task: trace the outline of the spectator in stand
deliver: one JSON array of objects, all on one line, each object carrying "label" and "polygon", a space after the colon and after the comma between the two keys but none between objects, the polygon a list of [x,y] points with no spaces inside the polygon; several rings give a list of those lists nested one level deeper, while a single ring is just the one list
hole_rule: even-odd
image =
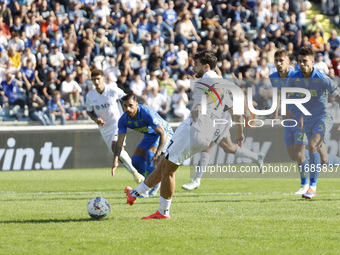
[{"label": "spectator in stand", "polygon": [[45,102],[38,96],[38,92],[34,87],[31,91],[30,95],[28,98],[28,103],[27,103],[29,110],[29,118],[30,116],[31,120],[38,121],[42,124],[40,125],[50,125],[50,120],[48,116],[43,109],[45,105]]},{"label": "spectator in stand", "polygon": [[60,81],[57,77],[55,70],[51,69],[50,69],[48,73],[48,77],[47,81],[44,86],[42,90],[43,92],[43,96],[41,96],[42,100],[43,98],[45,102],[47,102],[52,99],[53,92],[57,90],[59,91],[61,86],[61,82]]},{"label": "spectator in stand", "polygon": [[322,33],[324,32],[324,30],[323,26],[319,20],[317,15],[314,15],[312,20],[310,24],[307,27],[305,32],[308,37],[312,36],[316,31],[320,31],[318,32]]},{"label": "spectator in stand", "polygon": [[4,36],[6,36],[6,37],[8,41],[11,37],[11,33],[8,26],[4,21],[3,23],[3,14],[0,13],[0,29],[1,29]]},{"label": "spectator in stand", "polygon": [[53,51],[49,54],[49,61],[50,66],[54,68],[57,72],[59,72],[63,69],[64,65],[64,62],[65,58],[63,53],[59,51],[59,49],[57,45],[53,45],[52,48]]},{"label": "spectator in stand", "polygon": [[320,51],[316,56],[316,60],[313,66],[313,67],[321,72],[327,74],[325,75],[329,75],[329,69],[327,65],[323,60],[324,57],[322,53]]},{"label": "spectator in stand", "polygon": [[66,75],[66,80],[63,81],[61,85],[61,94],[63,99],[69,102],[71,107],[76,106],[74,107],[78,107],[81,105],[80,102],[80,94],[82,90],[78,83],[74,80],[74,75],[71,73],[67,74]]},{"label": "spectator in stand", "polygon": [[185,72],[189,65],[189,60],[188,53],[185,49],[185,46],[183,42],[180,42],[179,44],[179,48],[177,54],[178,58],[177,61],[179,68],[179,72]]},{"label": "spectator in stand", "polygon": [[41,62],[42,63],[38,65],[35,71],[36,87],[38,91],[38,95],[42,97],[43,93],[42,91],[44,86],[48,79],[48,73],[51,69],[47,64],[47,59],[46,57],[42,57]]},{"label": "spectator in stand", "polygon": [[[20,35],[21,35],[23,31],[24,33],[24,25],[22,24],[22,20],[20,16],[18,16],[18,15],[14,17],[14,21],[12,26],[10,28],[11,33],[16,32],[17,32],[19,36]],[[12,36],[13,38],[13,35]]]},{"label": "spectator in stand", "polygon": [[164,11],[163,15],[163,19],[164,21],[165,22],[173,28],[177,21],[177,13],[174,9],[174,1],[169,1],[168,6],[168,8]]},{"label": "spectator in stand", "polygon": [[25,25],[25,33],[27,38],[30,39],[35,35],[39,35],[40,37],[40,27],[38,23],[36,21],[36,16],[32,14],[31,14],[29,19],[30,21],[29,23]]},{"label": "spectator in stand", "polygon": [[189,103],[188,97],[186,93],[185,94],[185,90],[182,86],[177,93],[175,93],[172,97],[174,111],[174,115],[177,117],[181,118],[181,121],[185,120],[190,114],[190,110],[186,107]]},{"label": "spectator in stand", "polygon": [[106,78],[107,77],[112,74],[112,79],[115,83],[118,79],[118,77],[121,73],[120,71],[116,66],[116,62],[115,58],[111,57],[109,61],[109,66],[104,70],[104,74]]},{"label": "spectator in stand", "polygon": [[8,54],[9,60],[11,60],[13,67],[17,68],[19,71],[21,67],[21,53],[16,51],[16,49],[14,45],[9,47]]},{"label": "spectator in stand", "polygon": [[61,97],[61,95],[60,91],[56,91],[58,90],[54,91],[52,95],[52,99],[48,101],[47,105],[49,120],[50,118],[51,125],[55,125],[55,121],[56,119],[60,119],[61,121],[61,125],[66,125],[66,114],[64,101]]},{"label": "spectator in stand", "polygon": [[21,69],[20,75],[18,76],[20,79],[21,77],[24,82],[24,83],[23,87],[26,91],[27,96],[30,90],[35,84],[35,77],[34,73],[35,71],[33,68],[33,64],[30,58],[27,60],[27,64],[26,66],[22,66]]},{"label": "spectator in stand", "polygon": [[174,41],[175,37],[174,36],[173,27],[172,27],[164,21],[163,22],[163,18],[162,14],[158,14],[156,15],[156,19],[155,21],[151,23],[151,31],[158,31],[159,34],[160,32],[161,37],[164,38],[165,42],[169,42]]},{"label": "spectator in stand", "polygon": [[332,30],[331,33],[331,35],[329,39],[328,40],[328,44],[329,42],[331,46],[331,50],[333,51],[337,50],[340,46],[340,39],[338,35],[337,36],[337,32],[336,30]]},{"label": "spectator in stand", "polygon": [[[95,88],[92,82],[88,77],[86,73],[80,73],[78,76],[78,83],[81,89],[81,95],[80,93],[81,98],[80,100],[81,102],[85,102],[87,93]],[[114,82],[115,84],[115,81],[113,81],[110,79],[111,80],[106,83],[109,84],[111,83],[109,82]],[[113,75],[111,72],[110,75],[107,77],[111,77]]]},{"label": "spectator in stand", "polygon": [[76,73],[76,68],[74,64],[74,59],[70,57],[67,60],[66,58],[66,63],[62,69],[61,73],[61,77],[62,79],[66,79],[66,77],[69,73],[70,75],[71,73],[72,77],[75,77],[77,72]]},{"label": "spectator in stand", "polygon": [[173,42],[172,41],[169,45],[169,47],[168,51],[166,51],[164,55],[164,59],[166,67],[166,70],[172,75],[177,72],[179,66],[178,65],[177,58],[178,60],[177,51]]},{"label": "spectator in stand", "polygon": [[315,51],[318,52],[323,52],[324,50],[324,42],[323,38],[320,33],[319,31],[316,31],[313,36],[312,35],[309,39],[310,44],[315,46],[314,53]]},{"label": "spectator in stand", "polygon": [[156,88],[158,92],[159,90],[159,83],[156,75],[155,72],[150,72],[149,79],[147,81],[146,85],[145,94],[149,94],[153,88]]},{"label": "spectator in stand", "polygon": [[12,12],[10,8],[7,8],[6,1],[4,0],[0,0],[0,15],[4,16],[3,17],[3,21],[8,27],[12,27],[13,23],[13,21]]},{"label": "spectator in stand", "polygon": [[191,41],[196,41],[200,43],[201,39],[197,33],[195,28],[192,23],[190,19],[190,12],[184,12],[179,22],[176,27],[176,36],[175,40],[177,44],[178,43],[182,42],[186,48]]},{"label": "spectator in stand", "polygon": [[184,72],[180,74],[178,80],[176,81],[176,85],[178,89],[183,88],[184,88],[186,92],[189,92],[190,88],[190,81],[187,74]]},{"label": "spectator in stand", "polygon": [[167,98],[163,95],[158,92],[158,88],[157,87],[153,87],[151,90],[151,91],[152,92],[147,95],[146,104],[151,107],[165,120],[167,119],[167,114],[169,110],[169,104]]},{"label": "spectator in stand", "polygon": [[9,61],[9,58],[7,53],[5,49],[5,48],[0,45],[0,68],[6,68]]},{"label": "spectator in stand", "polygon": [[35,69],[36,67],[36,58],[34,54],[32,53],[31,48],[26,48],[22,57],[22,66],[27,66],[27,63],[28,59],[31,60],[32,64],[32,68]]},{"label": "spectator in stand", "polygon": [[169,102],[171,102],[171,97],[173,94],[176,89],[177,91],[177,86],[173,78],[170,78],[170,76],[168,72],[167,71],[163,71],[161,80],[159,82],[159,92],[165,96],[166,96]]},{"label": "spectator in stand", "polygon": [[16,118],[20,118],[24,116],[24,108],[26,103],[25,99],[25,95],[21,94],[22,83],[18,80],[13,77],[11,73],[7,72],[5,75],[5,80],[2,81],[1,84],[4,94],[7,99],[4,100],[8,102],[10,106],[14,106],[19,105],[20,109],[16,114]]},{"label": "spectator in stand", "polygon": [[141,77],[138,71],[135,71],[133,75],[133,80],[130,84],[130,86],[129,86],[132,93],[139,98],[140,98],[144,101],[146,101],[146,96],[144,90],[145,92],[146,87],[145,83],[141,80]]},{"label": "spectator in stand", "polygon": [[295,49],[297,49],[301,46],[302,38],[302,28],[297,22],[296,18],[296,14],[292,12],[290,12],[289,15],[289,22],[285,24],[285,32],[286,30],[288,40],[293,43]]},{"label": "spectator in stand", "polygon": [[20,39],[19,34],[19,33],[14,31],[13,33],[12,31],[12,40],[11,38],[8,42],[8,47],[14,47],[16,51],[17,52],[21,53],[23,52],[25,48],[25,44],[23,40]]},{"label": "spectator in stand", "polygon": [[76,53],[74,50],[75,46],[73,43],[70,43],[66,45],[66,50],[64,51],[63,52],[64,59],[68,59],[70,56],[72,59],[76,59],[77,58]]}]

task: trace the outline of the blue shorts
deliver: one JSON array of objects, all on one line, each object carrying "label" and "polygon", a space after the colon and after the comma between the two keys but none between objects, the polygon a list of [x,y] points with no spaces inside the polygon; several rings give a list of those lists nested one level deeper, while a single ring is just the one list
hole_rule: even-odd
[{"label": "blue shorts", "polygon": [[[144,137],[138,146],[147,151],[153,146],[157,148],[159,144],[160,136],[158,135],[149,135],[145,134]],[[169,133],[167,133],[167,140],[164,147],[162,152],[165,153],[166,149],[167,148],[171,138],[173,134]]]},{"label": "blue shorts", "polygon": [[305,145],[309,144],[308,143],[307,137],[305,131],[300,129],[300,126],[295,126],[297,127],[285,127],[284,130],[284,139],[286,146],[287,147],[288,147],[294,144]]},{"label": "blue shorts", "polygon": [[311,121],[304,124],[304,128],[307,135],[308,140],[311,139],[312,135],[317,133],[322,135],[324,139],[324,143],[326,144],[327,142],[326,138],[328,133],[331,131],[333,124],[333,118],[330,116],[332,115],[328,115],[324,117],[319,119],[314,122]]}]

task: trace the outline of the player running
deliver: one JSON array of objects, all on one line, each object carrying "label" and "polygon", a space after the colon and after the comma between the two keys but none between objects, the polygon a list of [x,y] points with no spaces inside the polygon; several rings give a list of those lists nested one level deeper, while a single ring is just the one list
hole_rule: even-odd
[{"label": "player running", "polygon": [[[326,107],[329,93],[340,100],[340,89],[330,78],[313,67],[314,59],[314,53],[310,48],[304,47],[300,49],[298,56],[298,62],[300,69],[292,74],[290,79],[285,86],[294,87],[298,87],[308,89],[311,93],[311,99],[303,105],[312,115],[303,115],[302,122],[302,126],[306,133],[308,141],[308,147],[310,159],[309,163],[310,181],[308,191],[301,197],[308,199],[315,197],[316,193],[317,181],[320,170],[320,164],[326,164],[328,161],[328,155],[325,146],[325,135],[329,133],[332,127],[333,120]],[[308,169],[303,169],[304,173]]]},{"label": "player running", "polygon": [[[136,96],[132,95],[127,95],[122,98],[122,105],[125,113],[120,117],[118,124],[118,139],[114,153],[114,158],[112,170],[113,174],[118,166],[118,156],[120,153],[126,134],[128,128],[144,134],[144,137],[136,149],[132,158],[132,162],[138,171],[146,177],[155,169],[155,166],[161,154],[165,152],[165,149],[173,135],[173,131],[170,125],[152,108],[148,106],[138,104]],[[159,187],[159,182],[150,190],[149,194],[142,193],[144,197],[151,196],[149,197],[155,196]]]},{"label": "player running", "polygon": [[[221,114],[224,109],[228,109],[232,107],[232,101],[228,92],[223,89],[214,89],[216,79],[221,80],[221,78],[214,70],[216,66],[217,59],[212,52],[206,51],[198,52],[194,57],[194,69],[197,78],[203,78],[196,83],[193,93],[194,101],[191,116],[184,121],[177,129],[169,144],[164,157],[163,157],[155,170],[136,188],[132,190],[130,187],[126,187],[125,191],[128,197],[127,202],[131,205],[135,203],[136,199],[143,193],[160,181],[162,182],[159,208],[157,212],[141,219],[170,219],[170,207],[175,188],[175,173],[179,166],[186,159],[197,153],[202,151],[208,147],[212,141],[215,131],[211,124],[216,117],[220,118]],[[222,105],[220,103],[216,108],[213,102],[217,98],[209,95],[199,86],[203,84],[215,93],[219,95],[218,99],[223,98],[223,107],[218,107]],[[241,146],[244,140],[243,129],[243,125],[237,125],[236,130],[236,141]],[[207,110],[208,114],[200,114],[202,95],[207,103]],[[235,116],[235,120],[241,122],[242,116]]]},{"label": "player running", "polygon": [[[122,98],[126,94],[116,86],[105,84],[105,78],[102,70],[96,69],[91,73],[91,79],[95,87],[95,89],[89,92],[86,97],[87,111],[88,114],[93,121],[98,124],[102,137],[105,142],[112,153],[114,152],[115,145],[116,145],[118,129],[118,121],[121,115],[117,101]],[[128,171],[133,175],[136,182],[139,183],[145,179],[133,166],[130,158],[128,154],[125,150],[122,150],[119,159],[123,164]]]},{"label": "player running", "polygon": [[209,163],[210,155],[210,151],[216,143],[222,148],[225,153],[229,153],[234,154],[239,157],[243,157],[251,159],[258,167],[260,173],[262,170],[264,155],[261,153],[257,154],[244,146],[240,147],[240,146],[232,142],[230,135],[231,121],[232,123],[231,115],[228,110],[222,114],[225,115],[220,119],[224,119],[228,120],[228,125],[225,125],[222,130],[217,130],[220,132],[215,132],[216,135],[214,136],[213,141],[208,148],[200,153],[200,159],[199,161],[200,171],[196,171],[194,176],[192,180],[182,186],[183,189],[188,190],[199,189],[200,185],[201,178],[203,177],[204,171],[202,171]]},{"label": "player running", "polygon": [[[288,153],[291,160],[296,161],[300,170],[304,170],[306,165],[308,165],[308,161],[305,156],[305,148],[308,143],[306,135],[304,130],[301,130],[301,126],[294,126],[295,123],[291,122],[291,127],[284,127],[284,141],[287,148]],[[289,68],[290,61],[288,51],[281,49],[276,51],[274,57],[274,62],[275,66],[278,71],[270,75],[271,84],[278,89],[278,96],[277,101],[279,106],[281,92],[281,88],[285,85],[286,81],[291,77],[294,71]],[[300,171],[301,184],[299,190],[295,194],[303,195],[307,192],[309,187],[308,182],[308,173],[305,171]],[[288,109],[294,116],[289,117],[299,123],[302,113],[295,105],[288,105]],[[278,115],[278,107],[277,107],[273,117],[273,119],[277,119]],[[286,126],[290,124],[287,121]]]}]

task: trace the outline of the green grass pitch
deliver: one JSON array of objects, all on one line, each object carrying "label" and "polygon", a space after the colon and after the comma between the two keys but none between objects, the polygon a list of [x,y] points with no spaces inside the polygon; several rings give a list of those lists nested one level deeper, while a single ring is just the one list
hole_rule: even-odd
[{"label": "green grass pitch", "polygon": [[[172,220],[157,220],[143,221],[139,219],[158,210],[158,197],[138,200],[134,206],[127,205],[123,190],[126,185],[136,186],[131,176],[121,168],[117,170],[116,177],[112,178],[109,169],[0,172],[0,254],[150,254],[340,254],[340,179],[319,179],[317,197],[313,200],[305,200],[293,194],[299,187],[298,175],[296,179],[267,179],[263,178],[253,179],[203,179],[200,189],[190,192],[181,189],[181,185],[190,180],[189,167],[179,167],[176,178],[176,190],[171,209]],[[86,211],[87,202],[94,196],[101,196],[107,199],[111,206],[111,212],[108,218],[102,221],[91,220]]]}]

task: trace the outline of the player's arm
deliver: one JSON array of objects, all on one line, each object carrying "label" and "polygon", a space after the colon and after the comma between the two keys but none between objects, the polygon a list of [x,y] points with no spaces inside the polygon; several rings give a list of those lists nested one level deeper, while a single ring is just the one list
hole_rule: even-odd
[{"label": "player's arm", "polygon": [[118,161],[120,154],[122,150],[123,145],[126,134],[127,133],[120,133],[122,134],[118,134],[118,139],[114,147],[113,153],[114,151],[113,161],[112,172],[112,176],[115,176],[115,171],[118,166]]},{"label": "player's arm", "polygon": [[244,135],[243,130],[244,122],[242,122],[243,120],[242,115],[233,115],[232,108],[231,108],[228,110],[230,114],[234,117],[235,122],[237,123],[235,127],[236,129],[236,135],[235,140],[237,144],[241,147],[242,147],[244,139]]},{"label": "player's arm", "polygon": [[97,124],[100,126],[102,126],[106,124],[106,123],[102,118],[98,117],[94,111],[87,111],[88,116]]},{"label": "player's arm", "polygon": [[158,147],[155,154],[151,160],[153,162],[153,166],[155,166],[157,163],[159,156],[160,156],[165,145],[167,140],[167,134],[164,129],[161,125],[159,125],[154,129],[157,134],[160,135],[160,139]]}]

